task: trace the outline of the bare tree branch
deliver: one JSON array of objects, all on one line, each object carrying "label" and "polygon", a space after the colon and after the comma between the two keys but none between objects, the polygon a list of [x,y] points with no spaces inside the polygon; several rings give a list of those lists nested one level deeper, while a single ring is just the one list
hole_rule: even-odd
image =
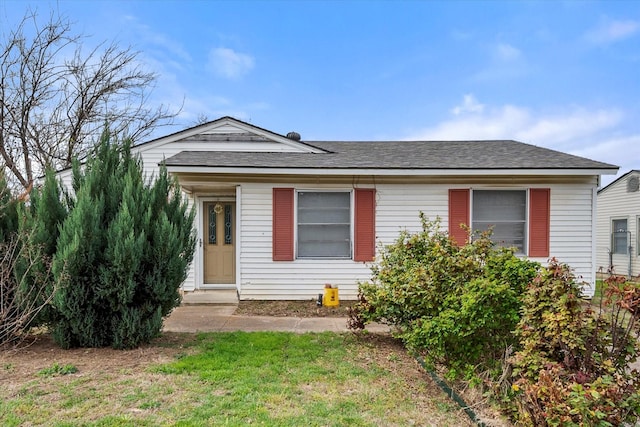
[{"label": "bare tree branch", "polygon": [[[45,26],[40,25],[37,13],[30,11],[23,18],[19,25],[0,41],[0,162],[4,166],[8,180],[14,189],[29,188],[46,167],[60,168],[69,167],[74,157],[83,158],[91,151],[106,123],[114,133],[123,133],[137,141],[147,136],[158,126],[170,124],[177,114],[164,105],[149,107],[149,92],[153,87],[158,75],[144,70],[138,60],[139,53],[130,47],[124,49],[113,43],[104,42],[86,53],[82,48],[83,35],[73,34],[70,22],[52,12]],[[33,36],[27,37],[28,29],[33,29]]]}]

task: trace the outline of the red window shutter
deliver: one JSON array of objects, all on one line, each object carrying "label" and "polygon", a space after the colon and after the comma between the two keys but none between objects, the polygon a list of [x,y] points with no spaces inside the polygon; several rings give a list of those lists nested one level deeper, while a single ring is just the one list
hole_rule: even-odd
[{"label": "red window shutter", "polygon": [[550,214],[550,189],[540,188],[542,189],[530,189],[529,212],[529,257],[549,257]]},{"label": "red window shutter", "polygon": [[354,261],[366,262],[371,261],[375,258],[375,199],[376,189],[355,189],[355,210],[354,214],[355,220],[354,241]]},{"label": "red window shutter", "polygon": [[273,188],[273,220],[272,241],[273,261],[292,261],[294,258],[294,188]]},{"label": "red window shutter", "polygon": [[460,246],[466,244],[468,237],[467,231],[460,226],[463,224],[469,226],[470,204],[470,189],[449,189],[449,236]]}]

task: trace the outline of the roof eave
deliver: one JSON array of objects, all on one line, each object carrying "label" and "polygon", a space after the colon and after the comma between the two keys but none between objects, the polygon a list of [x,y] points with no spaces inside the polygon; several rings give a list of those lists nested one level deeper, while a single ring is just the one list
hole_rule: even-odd
[{"label": "roof eave", "polygon": [[502,176],[515,175],[570,176],[582,176],[615,175],[619,168],[583,169],[550,168],[530,169],[525,168],[509,169],[482,169],[478,168],[468,169],[394,169],[372,168],[284,168],[244,167],[217,167],[197,166],[167,165],[167,170],[172,173],[238,174],[293,175],[316,175],[320,173],[325,175],[342,176],[364,175],[369,176],[373,175],[384,176],[452,176],[467,175],[471,176],[494,175]]}]

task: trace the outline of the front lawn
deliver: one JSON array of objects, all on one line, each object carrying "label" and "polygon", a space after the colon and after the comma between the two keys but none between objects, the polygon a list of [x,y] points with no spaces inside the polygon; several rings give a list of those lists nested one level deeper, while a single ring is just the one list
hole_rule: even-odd
[{"label": "front lawn", "polygon": [[0,425],[104,426],[211,425],[243,426],[248,425],[285,426],[389,426],[422,425],[447,426],[472,425],[466,415],[435,386],[402,347],[388,337],[362,340],[353,335],[334,334],[248,333],[166,334],[152,345],[135,350],[89,349],[60,350],[45,336],[32,346],[17,353],[3,352],[0,358]]}]

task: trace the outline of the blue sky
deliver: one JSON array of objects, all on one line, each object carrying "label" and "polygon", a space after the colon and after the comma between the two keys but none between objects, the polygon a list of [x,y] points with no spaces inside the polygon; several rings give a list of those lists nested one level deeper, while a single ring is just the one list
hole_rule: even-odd
[{"label": "blue sky", "polygon": [[[306,140],[462,139],[513,139],[619,165],[621,174],[640,167],[640,1],[169,1],[30,1],[0,0],[0,32],[16,25],[28,7],[36,8],[44,18],[52,8],[73,21],[75,31],[92,36],[84,42],[89,47],[107,39],[140,51],[142,65],[159,76],[151,101],[183,108],[173,128],[160,130],[165,133],[194,125],[202,114],[212,120],[226,114],[282,134],[295,130]],[[609,175],[602,180],[605,184],[615,178]]]}]

